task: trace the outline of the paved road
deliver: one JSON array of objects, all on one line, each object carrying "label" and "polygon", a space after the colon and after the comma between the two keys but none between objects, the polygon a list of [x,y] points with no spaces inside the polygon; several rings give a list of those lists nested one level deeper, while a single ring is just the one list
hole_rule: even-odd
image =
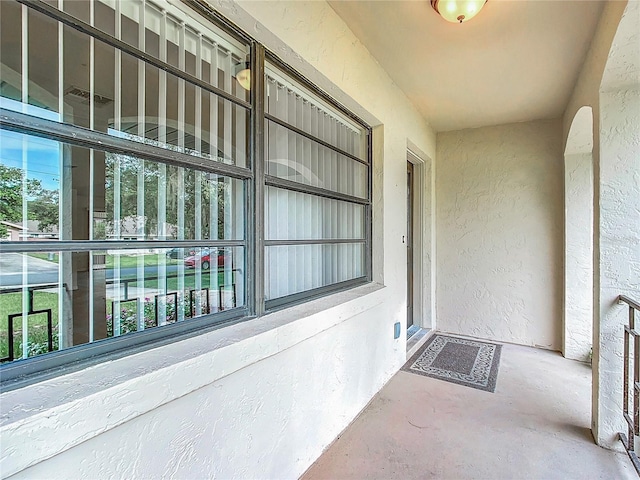
[{"label": "paved road", "polygon": [[[34,284],[46,284],[58,282],[58,264],[26,255],[14,253],[2,253],[0,256],[0,287],[21,286],[23,281],[22,270],[24,258],[26,257],[27,267],[27,283],[31,285]],[[120,268],[120,279],[137,278],[137,267]],[[158,266],[147,266],[143,268],[145,278],[158,277]],[[178,265],[167,265],[166,270],[167,275],[172,275],[178,272]],[[107,280],[112,280],[114,271],[112,268],[105,271]]]},{"label": "paved road", "polygon": [[22,285],[23,277],[22,272],[25,260],[28,274],[27,281],[30,284],[57,283],[58,279],[58,266],[56,263],[17,253],[2,253],[0,256],[0,286],[18,286]]},{"label": "paved road", "polygon": [[57,269],[57,264],[53,262],[30,256],[17,253],[0,253],[0,274],[21,274],[22,272],[24,260],[27,264],[27,269],[35,274],[40,273],[45,273],[49,272],[53,269]]}]

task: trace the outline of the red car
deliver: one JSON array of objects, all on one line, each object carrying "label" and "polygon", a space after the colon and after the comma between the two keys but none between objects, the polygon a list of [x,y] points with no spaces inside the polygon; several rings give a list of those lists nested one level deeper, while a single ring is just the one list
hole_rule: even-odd
[{"label": "red car", "polygon": [[[201,253],[189,256],[184,259],[185,266],[189,268],[195,268],[198,263],[203,270],[208,270],[211,265],[211,254],[209,250],[203,249]],[[224,249],[213,249],[213,254],[217,256],[217,265],[219,269],[226,265],[231,266],[231,252]]]}]

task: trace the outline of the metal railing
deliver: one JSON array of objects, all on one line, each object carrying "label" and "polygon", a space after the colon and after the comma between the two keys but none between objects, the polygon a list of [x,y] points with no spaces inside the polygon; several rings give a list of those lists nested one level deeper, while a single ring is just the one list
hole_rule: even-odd
[{"label": "metal railing", "polygon": [[[117,281],[113,280],[107,280],[105,285],[115,285],[122,286],[123,290],[123,298],[118,302],[123,303],[138,299],[129,297],[129,284],[138,284],[139,280],[136,278],[124,278]],[[219,284],[218,299],[219,310],[224,310],[223,299],[223,287],[231,287],[232,295],[232,306],[235,307],[236,303],[236,293],[235,274],[242,270],[238,268],[230,269],[234,277],[232,284]],[[211,309],[209,296],[210,288],[205,287],[198,290],[194,289],[189,290],[189,300],[192,311],[194,306],[194,293],[201,292],[206,292],[207,296],[205,297],[206,303],[206,313],[212,313]],[[163,277],[153,276],[151,277],[144,277],[144,282],[158,280]],[[184,273],[183,278],[193,277],[197,275],[196,273]],[[171,278],[178,278],[178,275],[169,275],[165,277],[166,284]],[[176,292],[169,292],[163,296],[169,296]],[[225,271],[219,267],[218,273]],[[112,314],[113,312],[113,302],[112,300]],[[159,296],[155,295],[156,299]]]},{"label": "metal railing", "polygon": [[[204,304],[199,313],[205,315],[230,308],[235,308],[237,304],[235,275],[240,269],[231,269],[233,275],[231,284],[218,284],[217,299],[217,308],[212,304],[211,297],[213,290],[209,287],[197,289],[189,289],[184,292],[188,306],[186,317],[193,318],[198,315],[196,305],[198,301],[196,297],[198,293],[204,293]],[[28,308],[27,315],[47,314],[47,352],[57,349],[54,345],[53,313],[51,308],[35,310],[34,305],[34,295],[35,291],[58,289],[59,285],[55,283],[48,284],[36,284],[27,286],[28,302]],[[139,297],[129,297],[129,284],[137,284],[139,279],[133,278],[117,280],[106,280],[105,285],[123,286],[123,298],[109,300],[111,304],[111,316],[113,320],[115,305],[131,302],[135,302],[137,311]],[[7,356],[0,358],[0,363],[15,361],[15,343],[14,324],[15,319],[23,316],[22,312],[7,314]],[[179,291],[170,291],[165,294],[159,293],[153,295],[153,326],[158,326],[160,315],[158,306],[160,297],[172,297],[176,312],[176,318],[172,320],[177,320],[177,310],[179,306]],[[22,286],[0,288],[0,295],[12,293],[20,293],[24,290]],[[230,297],[230,307],[226,307],[224,299],[226,291]],[[161,279],[159,277],[144,277],[144,282]],[[167,284],[170,279],[179,277],[176,275],[170,275],[165,278]],[[196,276],[196,273],[185,273],[184,277]]]},{"label": "metal railing", "polygon": [[[34,292],[40,290],[45,290],[59,287],[58,284],[39,284],[29,286],[27,290],[28,300],[28,310],[27,315],[47,314],[47,343],[48,351],[53,351],[53,341],[52,308],[35,310],[34,305]],[[15,359],[14,342],[14,319],[24,316],[22,312],[18,313],[8,314],[7,319],[7,330],[8,352],[6,357],[0,358],[0,362],[12,361]],[[15,293],[23,292],[23,287],[13,287],[0,290],[0,294]]]},{"label": "metal railing", "polygon": [[[624,360],[623,373],[624,377],[623,382],[623,415],[628,427],[626,433],[620,432],[619,437],[635,468],[639,476],[640,474],[640,461],[635,450],[635,439],[640,433],[640,331],[636,330],[635,319],[636,315],[636,311],[640,311],[640,303],[625,296],[621,295],[618,298],[618,303],[628,305],[628,325],[624,325]],[[630,363],[632,363],[633,373],[633,381],[631,385],[629,381],[630,369]],[[633,354],[630,353],[630,344],[633,337]],[[632,412],[629,411],[630,403],[632,403]]]}]

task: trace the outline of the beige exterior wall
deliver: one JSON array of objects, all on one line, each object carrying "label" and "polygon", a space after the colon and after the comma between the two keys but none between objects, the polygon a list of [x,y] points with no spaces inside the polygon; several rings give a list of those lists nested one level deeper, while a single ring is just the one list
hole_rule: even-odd
[{"label": "beige exterior wall", "polygon": [[443,331],[556,350],[561,348],[563,218],[561,121],[554,120],[521,123],[438,134],[436,179],[437,193],[437,308],[438,328]]},{"label": "beige exterior wall", "polygon": [[567,358],[590,362],[593,341],[593,163],[593,115],[591,106],[582,106],[573,119],[564,150],[564,211],[565,217],[564,240],[564,290],[563,355]]},{"label": "beige exterior wall", "polygon": [[599,248],[596,253],[599,275],[596,288],[595,317],[596,325],[595,349],[597,360],[594,376],[598,414],[596,418],[596,438],[601,445],[608,446],[619,445],[617,433],[626,431],[626,425],[622,417],[623,365],[623,325],[628,323],[628,307],[617,304],[618,295],[625,295],[637,301],[640,297],[640,176],[640,84],[634,88],[628,88],[602,93],[600,99],[601,136],[600,165],[600,194],[597,200],[599,211],[598,229],[600,236]]},{"label": "beige exterior wall", "polygon": [[565,278],[563,353],[566,358],[589,362],[593,340],[593,177],[592,156],[590,152],[565,155],[565,267]]}]

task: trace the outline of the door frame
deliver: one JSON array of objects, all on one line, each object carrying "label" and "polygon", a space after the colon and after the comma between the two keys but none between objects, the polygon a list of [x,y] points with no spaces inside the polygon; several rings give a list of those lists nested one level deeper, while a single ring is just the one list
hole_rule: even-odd
[{"label": "door frame", "polygon": [[414,275],[416,263],[414,260],[415,256],[414,251],[416,245],[415,238],[416,217],[415,206],[415,197],[416,183],[414,163],[410,162],[408,154],[406,163],[407,183],[407,193],[406,238],[406,248],[407,292],[406,296],[407,306],[406,328],[409,329],[412,325],[420,326],[420,321],[416,322],[416,303],[415,298],[416,284]]},{"label": "door frame", "polygon": [[435,285],[435,276],[436,272],[435,257],[435,178],[433,170],[433,163],[430,158],[409,141],[405,160],[413,165],[413,185],[414,189],[413,210],[413,318],[413,324],[423,329],[432,330],[436,327],[436,315],[435,302],[436,298]]}]

